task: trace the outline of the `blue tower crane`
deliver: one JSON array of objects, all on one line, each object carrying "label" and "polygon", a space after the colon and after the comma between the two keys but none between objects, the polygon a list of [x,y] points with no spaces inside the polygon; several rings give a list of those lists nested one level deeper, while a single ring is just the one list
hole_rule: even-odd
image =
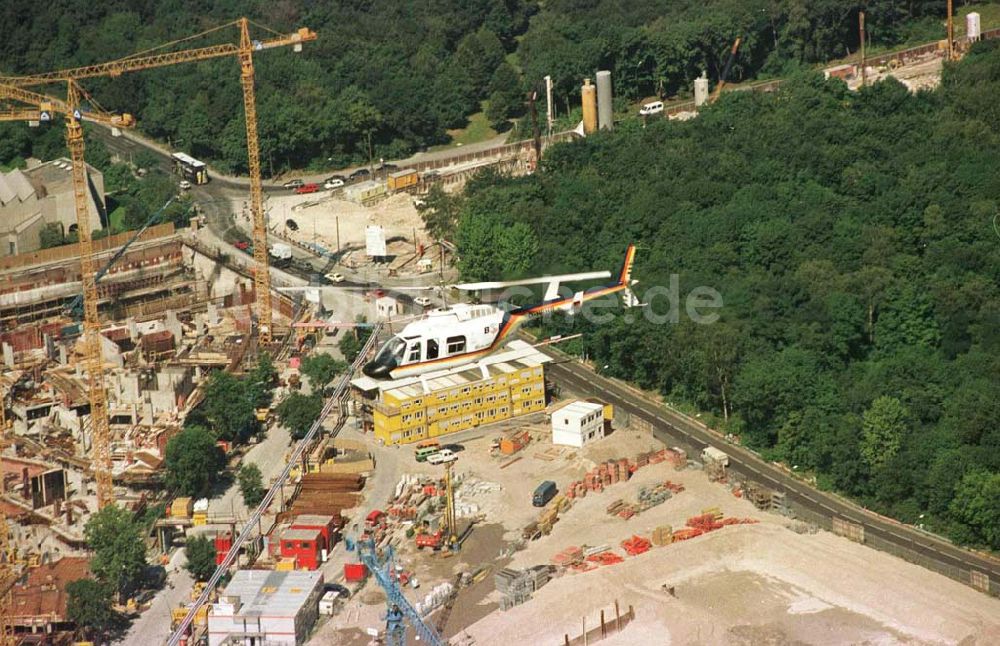
[{"label": "blue tower crane", "polygon": [[446,646],[446,641],[442,639],[434,629],[424,622],[420,615],[405,597],[395,575],[394,562],[394,549],[388,545],[380,559],[373,540],[367,539],[358,542],[358,552],[360,560],[365,564],[387,596],[386,636],[388,644],[404,646],[405,642],[405,621],[409,622],[423,641],[431,646]]}]

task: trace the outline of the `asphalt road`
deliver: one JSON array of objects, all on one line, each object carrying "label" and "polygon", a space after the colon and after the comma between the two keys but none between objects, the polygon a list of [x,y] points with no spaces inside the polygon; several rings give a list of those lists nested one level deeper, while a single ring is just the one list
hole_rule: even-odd
[{"label": "asphalt road", "polygon": [[[654,402],[616,381],[600,376],[572,359],[549,363],[548,371],[551,378],[577,392],[596,396],[633,416],[651,424],[655,436],[669,446],[679,439],[699,452],[710,445],[730,455],[730,467],[754,481],[778,491],[784,491],[789,502],[826,517],[838,517],[864,526],[866,540],[878,539],[913,552],[923,558],[935,561],[950,569],[960,570],[962,579],[954,571],[949,575],[968,584],[970,569],[988,575],[995,589],[1000,577],[1000,561],[961,548],[927,533],[871,513],[852,503],[812,487],[746,449],[726,442],[722,437],[688,418]],[[906,559],[925,566],[916,559]]]}]

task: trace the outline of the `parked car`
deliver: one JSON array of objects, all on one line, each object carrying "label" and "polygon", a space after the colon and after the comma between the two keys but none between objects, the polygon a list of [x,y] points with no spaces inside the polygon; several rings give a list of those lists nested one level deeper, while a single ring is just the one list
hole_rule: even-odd
[{"label": "parked car", "polygon": [[304,184],[296,188],[295,191],[296,194],[306,194],[313,193],[317,192],[320,188],[318,184],[314,183]]},{"label": "parked car", "polygon": [[376,170],[382,172],[393,172],[399,170],[399,168],[397,165],[389,163],[384,163],[379,166]]},{"label": "parked car", "polygon": [[336,174],[330,176],[323,181],[326,182],[330,182],[336,180],[346,181],[346,177],[342,175]]},{"label": "parked car", "polygon": [[301,179],[293,179],[283,183],[282,187],[286,189],[294,189],[300,187],[304,185],[304,181]]},{"label": "parked car", "polygon": [[189,190],[192,186],[192,184],[187,180],[182,180],[179,184],[179,188],[182,190]]},{"label": "parked car", "polygon": [[413,302],[417,305],[425,308],[431,305],[431,299],[425,296],[415,297]]},{"label": "parked car", "polygon": [[431,464],[443,464],[457,460],[457,455],[452,451],[448,449],[443,449],[427,457],[427,462]]},{"label": "parked car", "polygon": [[344,274],[337,272],[339,273],[329,273],[324,276],[332,283],[337,283],[344,282],[345,278]]},{"label": "parked car", "polygon": [[331,190],[340,188],[344,186],[345,184],[344,180],[337,178],[332,179],[328,179],[324,184],[324,189]]},{"label": "parked car", "polygon": [[358,181],[363,180],[369,178],[371,174],[369,170],[365,168],[360,168],[352,172],[349,176],[350,181]]},{"label": "parked car", "polygon": [[662,113],[664,110],[664,104],[660,101],[655,101],[642,105],[639,111],[639,116],[648,116]]},{"label": "parked car", "polygon": [[233,244],[238,249],[243,251],[247,251],[249,247],[249,243],[244,241],[239,241]]}]

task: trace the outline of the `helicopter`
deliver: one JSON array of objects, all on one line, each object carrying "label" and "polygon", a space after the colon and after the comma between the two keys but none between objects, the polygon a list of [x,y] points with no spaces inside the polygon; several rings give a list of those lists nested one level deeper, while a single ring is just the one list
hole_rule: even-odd
[{"label": "helicopter", "polygon": [[521,280],[456,284],[450,287],[465,291],[493,290],[525,285],[546,285],[543,300],[535,304],[507,309],[491,304],[460,303],[429,311],[421,318],[408,324],[381,347],[372,360],[362,366],[362,372],[372,379],[398,379],[475,363],[501,348],[519,326],[530,318],[551,311],[577,312],[585,302],[621,291],[625,307],[642,305],[629,288],[636,283],[631,277],[636,248],[633,244],[628,246],[623,264],[615,282],[578,291],[566,298],[559,295],[561,283],[612,277],[609,271],[601,271],[531,278]]}]

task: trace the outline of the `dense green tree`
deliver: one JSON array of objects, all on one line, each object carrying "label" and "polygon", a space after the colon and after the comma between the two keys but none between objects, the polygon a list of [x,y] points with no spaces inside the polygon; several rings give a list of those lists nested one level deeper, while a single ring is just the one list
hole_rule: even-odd
[{"label": "dense green tree", "polygon": [[188,538],[185,546],[186,568],[197,581],[207,581],[216,570],[216,551],[213,541],[205,535],[196,535]]},{"label": "dense green tree", "polygon": [[489,103],[485,115],[494,129],[499,130],[505,130],[510,119],[523,113],[525,98],[520,78],[515,70],[510,64],[503,62],[496,68],[489,83],[488,96]]},{"label": "dense green tree", "polygon": [[244,502],[248,508],[255,508],[264,497],[266,491],[263,485],[263,481],[261,472],[258,466],[252,463],[244,463],[239,470],[237,476],[240,489]]},{"label": "dense green tree", "polygon": [[976,471],[966,475],[959,484],[950,507],[951,512],[959,524],[956,533],[961,540],[981,544],[995,550],[1000,548],[1000,473],[991,473],[983,471]]},{"label": "dense green tree", "polygon": [[265,352],[260,355],[257,364],[251,372],[246,376],[245,380],[252,395],[255,407],[260,408],[268,407],[272,401],[273,388],[278,376],[277,371],[269,354]]},{"label": "dense green tree", "polygon": [[310,380],[310,384],[314,390],[319,391],[332,381],[336,376],[345,372],[349,367],[344,361],[338,360],[325,353],[317,353],[302,359],[301,370]]},{"label": "dense green tree", "polygon": [[205,419],[216,436],[223,440],[243,442],[257,430],[255,411],[259,398],[259,392],[253,388],[248,388],[244,381],[225,371],[213,372],[204,387],[204,400],[200,408]]},{"label": "dense green tree", "polygon": [[324,404],[320,394],[304,395],[295,391],[278,405],[276,411],[283,425],[288,428],[293,439],[298,440],[304,437],[321,412]]},{"label": "dense green tree", "polygon": [[[371,329],[368,327],[356,327],[354,330],[344,334],[338,345],[339,349],[347,362],[353,364],[371,334]],[[365,323],[364,316],[359,316],[355,322],[358,323]]]},{"label": "dense green tree", "polygon": [[863,434],[860,449],[862,458],[874,470],[884,468],[899,451],[908,426],[908,413],[900,401],[891,397],[883,396],[874,400],[863,416]]},{"label": "dense green tree", "polygon": [[76,624],[79,631],[87,638],[102,641],[103,636],[111,630],[118,624],[119,618],[113,607],[113,595],[108,586],[96,580],[87,578],[73,581],[67,584],[65,590],[67,597],[67,617]]},{"label": "dense green tree", "polygon": [[225,458],[221,449],[216,444],[215,438],[209,430],[200,426],[188,426],[168,441],[166,449],[165,465],[167,486],[178,495],[198,498],[207,496],[225,466]]},{"label": "dense green tree", "polygon": [[117,596],[137,588],[146,564],[146,551],[143,528],[132,513],[116,505],[109,505],[92,515],[88,520],[84,528],[84,533],[88,546],[93,553],[90,563],[90,568],[97,580],[108,586]]},{"label": "dense green tree", "polygon": [[448,240],[454,237],[462,204],[462,196],[458,193],[447,193],[440,184],[434,184],[420,202],[417,207],[428,233],[436,240]]}]

